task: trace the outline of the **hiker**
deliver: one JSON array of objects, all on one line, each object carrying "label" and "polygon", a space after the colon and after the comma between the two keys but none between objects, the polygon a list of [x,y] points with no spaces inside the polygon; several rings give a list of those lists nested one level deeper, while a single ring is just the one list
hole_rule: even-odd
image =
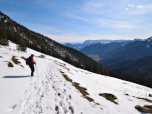
[{"label": "hiker", "polygon": [[29,66],[31,70],[31,75],[32,77],[35,70],[34,67],[34,64],[36,64],[36,61],[35,63],[33,59],[34,55],[32,54],[29,59]]}]

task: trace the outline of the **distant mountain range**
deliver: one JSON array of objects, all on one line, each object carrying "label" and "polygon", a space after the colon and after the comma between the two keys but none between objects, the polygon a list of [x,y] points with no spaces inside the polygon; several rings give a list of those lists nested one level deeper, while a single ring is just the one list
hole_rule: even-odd
[{"label": "distant mountain range", "polygon": [[[114,42],[103,44],[100,43],[96,44],[89,45],[79,50],[80,51],[88,55],[93,58],[94,56],[98,56],[99,63],[100,63],[106,66],[110,69],[115,69],[116,73],[121,74],[132,75],[143,76],[147,76],[152,78],[152,71],[151,73],[152,67],[152,37],[148,37],[150,38],[144,40],[138,39],[137,39],[130,41],[118,42]],[[90,56],[91,55],[93,56]]]},{"label": "distant mountain range", "polygon": [[105,44],[113,42],[127,42],[132,40],[108,40],[102,39],[104,40],[85,40],[84,42],[80,43],[74,43],[76,42],[68,43],[70,42],[60,43],[63,44],[65,46],[73,48],[79,50],[87,46],[94,44],[99,44],[97,43],[104,44]]},{"label": "distant mountain range", "polygon": [[92,55],[90,54],[97,55],[102,55],[113,50],[125,45],[129,43],[131,43],[131,41],[128,41],[124,42],[113,42],[105,44],[98,43],[96,44],[92,44],[85,47],[79,50],[80,51],[85,54],[88,55]]},{"label": "distant mountain range", "polygon": [[104,64],[105,65],[106,65],[119,62],[120,61],[126,60],[139,58],[145,56],[152,56],[152,47],[151,49],[152,45],[152,37],[149,38],[145,40],[139,41],[135,41],[131,43],[129,43],[116,49],[115,49],[104,54],[101,53],[99,56],[103,59],[99,62]]}]

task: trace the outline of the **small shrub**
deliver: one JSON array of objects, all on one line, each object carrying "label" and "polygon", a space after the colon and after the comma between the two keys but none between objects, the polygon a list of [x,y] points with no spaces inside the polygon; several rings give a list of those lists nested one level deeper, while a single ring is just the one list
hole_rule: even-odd
[{"label": "small shrub", "polygon": [[9,45],[8,40],[4,39],[5,38],[0,38],[0,45],[7,46]]}]

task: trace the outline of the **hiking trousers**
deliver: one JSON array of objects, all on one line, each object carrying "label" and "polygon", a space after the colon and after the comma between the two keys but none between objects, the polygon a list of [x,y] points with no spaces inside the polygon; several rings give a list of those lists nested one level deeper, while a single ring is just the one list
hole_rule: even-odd
[{"label": "hiking trousers", "polygon": [[31,76],[33,76],[34,70],[35,72],[34,65],[29,65],[29,66],[31,70]]}]

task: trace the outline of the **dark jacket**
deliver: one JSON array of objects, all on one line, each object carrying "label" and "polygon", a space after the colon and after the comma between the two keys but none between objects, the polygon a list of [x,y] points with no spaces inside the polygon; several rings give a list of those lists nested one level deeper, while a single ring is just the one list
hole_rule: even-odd
[{"label": "dark jacket", "polygon": [[32,57],[30,57],[29,60],[29,65],[32,66],[33,66],[34,62],[35,63]]}]

